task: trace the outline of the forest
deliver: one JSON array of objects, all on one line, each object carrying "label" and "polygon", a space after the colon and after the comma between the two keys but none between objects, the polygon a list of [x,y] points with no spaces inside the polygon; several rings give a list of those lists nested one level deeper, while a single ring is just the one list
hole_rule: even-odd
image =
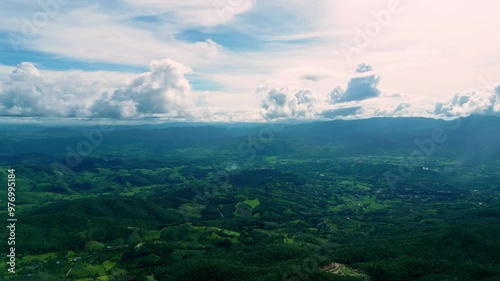
[{"label": "forest", "polygon": [[[132,124],[101,125],[97,124],[71,125],[64,124],[0,125],[0,184],[6,187],[10,168],[16,172],[16,237],[17,269],[15,274],[7,274],[7,230],[0,232],[3,259],[0,265],[2,280],[43,281],[75,280],[80,281],[198,281],[324,280],[421,281],[500,281],[500,116],[470,116],[453,120],[441,120],[421,118],[379,118],[294,124],[203,124],[199,123],[138,125]],[[0,191],[0,217],[7,218],[7,187]]]}]

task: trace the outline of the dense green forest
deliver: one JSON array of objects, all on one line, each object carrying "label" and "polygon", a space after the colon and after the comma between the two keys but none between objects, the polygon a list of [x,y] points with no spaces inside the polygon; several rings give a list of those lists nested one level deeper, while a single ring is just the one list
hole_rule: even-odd
[{"label": "dense green forest", "polygon": [[[17,224],[16,233],[17,261],[15,274],[8,274],[6,261],[7,243],[2,241],[2,280],[74,280],[85,281],[224,280],[251,281],[270,280],[475,281],[500,280],[500,117],[473,116],[449,121],[420,118],[381,118],[296,124],[180,124],[92,126],[0,125],[0,185],[7,186],[7,169],[15,169]],[[7,188],[0,190],[0,216],[7,218]],[[2,230],[0,240],[7,241],[8,233]]]}]

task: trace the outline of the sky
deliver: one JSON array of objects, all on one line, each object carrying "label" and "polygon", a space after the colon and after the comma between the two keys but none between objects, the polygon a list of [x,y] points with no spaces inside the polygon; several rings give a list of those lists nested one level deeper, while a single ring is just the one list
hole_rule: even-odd
[{"label": "sky", "polygon": [[450,118],[475,114],[500,115],[500,39],[498,35],[500,2],[492,0],[473,1],[465,0],[373,0],[369,1],[353,0],[276,0],[272,1],[256,0],[111,0],[107,1],[43,0],[5,0],[0,3],[0,120],[13,120],[55,118],[64,120],[85,119],[154,120],[209,122],[267,122],[419,116],[437,118]]}]

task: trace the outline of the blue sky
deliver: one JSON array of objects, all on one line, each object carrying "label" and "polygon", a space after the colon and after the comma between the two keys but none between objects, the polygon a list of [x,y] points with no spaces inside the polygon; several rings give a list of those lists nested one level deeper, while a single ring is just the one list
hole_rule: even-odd
[{"label": "blue sky", "polygon": [[[485,0],[479,4],[464,0],[452,1],[408,0],[338,1],[271,0],[222,0],[174,1],[146,0],[81,1],[61,0],[21,1],[7,0],[0,3],[0,117],[104,118],[156,118],[172,120],[219,121],[254,121],[302,119],[310,120],[388,116],[456,117],[472,114],[499,114],[500,99],[496,90],[500,83],[500,39],[496,35],[500,20],[496,14],[500,5],[492,0]],[[356,72],[359,65],[371,66],[370,72]]]}]

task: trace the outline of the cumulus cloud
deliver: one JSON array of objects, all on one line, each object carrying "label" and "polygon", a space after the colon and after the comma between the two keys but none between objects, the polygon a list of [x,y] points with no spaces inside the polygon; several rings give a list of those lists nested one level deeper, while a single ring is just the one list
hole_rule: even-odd
[{"label": "cumulus cloud", "polygon": [[393,113],[409,113],[409,109],[411,108],[411,105],[407,103],[401,103],[394,109]]},{"label": "cumulus cloud", "polygon": [[392,108],[388,106],[384,107],[376,108],[373,112],[375,116],[411,116],[412,114],[412,106],[408,103],[403,103],[405,102],[397,104],[395,107]]},{"label": "cumulus cloud", "polygon": [[0,83],[0,115],[7,116],[54,117],[67,117],[88,116],[87,108],[90,99],[98,94],[98,90],[95,85],[87,85],[82,80],[77,77],[56,78],[46,77],[31,63],[23,62],[16,67],[9,77]]},{"label": "cumulus cloud", "polygon": [[492,91],[475,91],[463,94],[456,93],[452,98],[446,101],[436,103],[434,110],[434,114],[442,116],[464,116],[472,114],[500,114],[500,87]]},{"label": "cumulus cloud", "polygon": [[83,81],[78,75],[61,76],[53,75],[44,75],[33,64],[25,62],[18,65],[7,79],[0,81],[0,116],[36,117],[109,117],[113,118],[150,117],[185,117],[190,115],[188,109],[191,104],[189,97],[191,87],[185,75],[191,71],[188,67],[169,59],[165,59],[151,62],[150,71],[139,75],[125,86],[114,90],[111,95],[103,89],[107,86],[96,81],[88,82]]},{"label": "cumulus cloud", "polygon": [[179,117],[188,115],[187,108],[189,105],[188,97],[191,90],[189,82],[184,76],[192,70],[183,65],[170,59],[153,61],[150,66],[150,71],[142,74],[125,87],[117,90],[110,96],[106,95],[96,101],[92,108],[93,115],[104,117],[123,117],[125,118],[156,114],[171,117]]},{"label": "cumulus cloud", "polygon": [[274,88],[269,90],[266,96],[262,102],[262,115],[267,119],[284,119],[307,118],[314,116],[314,106],[317,101],[317,99],[312,91],[307,89],[301,89],[297,90],[284,88]]},{"label": "cumulus cloud", "polygon": [[380,81],[380,77],[372,73],[372,66],[365,64],[360,64],[355,72],[356,76],[349,81],[345,90],[342,87],[338,86],[333,90],[329,94],[329,99],[330,103],[346,102],[353,101],[359,101],[380,96],[381,92],[377,87]]}]

